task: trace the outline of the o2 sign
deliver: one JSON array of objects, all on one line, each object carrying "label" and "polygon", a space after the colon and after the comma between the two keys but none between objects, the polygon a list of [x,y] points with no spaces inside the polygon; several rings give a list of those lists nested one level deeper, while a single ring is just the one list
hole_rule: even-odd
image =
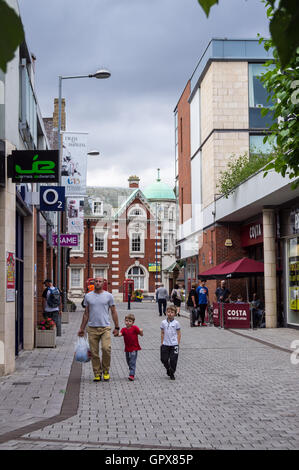
[{"label": "o2 sign", "polygon": [[65,186],[58,187],[60,186],[40,186],[40,211],[65,211]]}]

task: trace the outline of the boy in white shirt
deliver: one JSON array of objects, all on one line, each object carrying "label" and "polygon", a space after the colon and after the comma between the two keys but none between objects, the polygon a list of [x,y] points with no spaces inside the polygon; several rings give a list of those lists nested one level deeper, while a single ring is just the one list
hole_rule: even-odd
[{"label": "boy in white shirt", "polygon": [[165,367],[168,375],[171,380],[175,380],[174,372],[175,374],[178,358],[179,350],[179,346],[181,338],[181,334],[180,325],[178,321],[174,319],[177,313],[176,306],[169,306],[166,311],[167,319],[163,320],[160,327],[161,329],[161,361]]}]

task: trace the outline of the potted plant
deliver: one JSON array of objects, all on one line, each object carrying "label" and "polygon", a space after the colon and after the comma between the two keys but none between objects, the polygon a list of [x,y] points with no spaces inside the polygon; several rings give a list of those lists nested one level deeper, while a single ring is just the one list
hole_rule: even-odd
[{"label": "potted plant", "polygon": [[42,321],[41,321],[37,324],[36,331],[36,347],[56,347],[56,325],[52,318],[48,318]]},{"label": "potted plant", "polygon": [[137,302],[142,302],[143,296],[143,291],[139,289],[137,289],[133,291],[132,298],[131,300]]}]

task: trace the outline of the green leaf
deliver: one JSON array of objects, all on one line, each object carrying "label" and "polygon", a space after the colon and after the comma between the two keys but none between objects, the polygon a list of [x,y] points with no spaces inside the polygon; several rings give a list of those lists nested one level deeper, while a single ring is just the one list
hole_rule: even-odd
[{"label": "green leaf", "polygon": [[13,9],[7,5],[7,4],[4,0],[0,0],[0,69],[2,69],[4,73],[6,73],[7,63],[13,59],[15,51],[24,39],[24,33],[22,23],[19,17]]},{"label": "green leaf", "polygon": [[207,17],[209,16],[209,13],[211,8],[214,4],[218,4],[218,0],[198,0],[198,2],[201,6],[205,12]]}]

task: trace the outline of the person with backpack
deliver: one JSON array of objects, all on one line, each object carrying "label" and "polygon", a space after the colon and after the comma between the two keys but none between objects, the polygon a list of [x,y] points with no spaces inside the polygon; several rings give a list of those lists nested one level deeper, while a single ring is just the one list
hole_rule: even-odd
[{"label": "person with backpack", "polygon": [[53,286],[52,280],[46,279],[44,282],[45,288],[42,295],[43,299],[43,314],[44,318],[49,318],[53,319],[56,325],[56,332],[57,336],[61,336],[61,309],[62,311],[61,295],[60,291],[57,287]]}]

